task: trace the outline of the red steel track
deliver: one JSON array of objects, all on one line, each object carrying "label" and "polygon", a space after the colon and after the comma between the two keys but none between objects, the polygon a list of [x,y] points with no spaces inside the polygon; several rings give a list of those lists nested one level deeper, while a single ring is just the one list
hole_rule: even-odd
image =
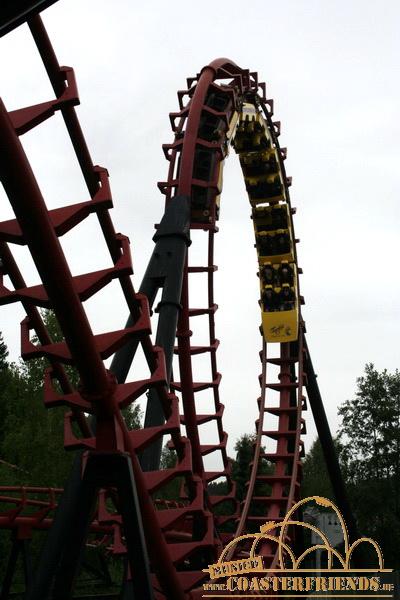
[{"label": "red steel track", "polygon": [[[221,376],[218,372],[216,358],[219,343],[215,335],[215,313],[218,308],[214,301],[214,274],[217,268],[214,263],[214,236],[218,232],[215,200],[211,205],[208,223],[191,223],[191,228],[204,230],[208,245],[208,263],[203,266],[186,265],[182,297],[182,308],[177,335],[181,382],[173,382],[173,389],[181,391],[184,411],[182,419],[191,442],[194,468],[202,474],[205,485],[216,478],[226,477],[231,491],[229,497],[233,496],[226,446],[226,436],[222,424],[223,406],[220,401],[218,390]],[[240,511],[241,516],[236,535],[256,528],[267,520],[279,521],[297,500],[299,496],[301,458],[303,450],[300,434],[306,430],[300,413],[306,404],[303,394],[303,359],[302,334],[298,343],[282,344],[280,358],[268,358],[265,344],[261,355],[263,369],[256,440],[251,476],[244,505]],[[272,101],[265,99],[265,86],[258,84],[257,74],[241,69],[227,59],[219,59],[203,69],[198,77],[188,80],[189,89],[178,93],[180,112],[169,115],[175,135],[175,143],[162,146],[170,164],[168,181],[158,185],[169,200],[174,194],[193,194],[193,186],[204,186],[215,197],[222,191],[218,189],[219,162],[225,158],[229,141],[222,134],[218,144],[204,140],[198,133],[202,117],[206,110],[230,123],[233,111],[247,92],[260,93],[260,101],[281,159],[281,167],[287,187],[290,181],[286,178],[283,161],[287,151],[280,151],[278,139],[279,125],[272,122]],[[189,304],[190,277],[199,272],[207,272],[208,306],[192,309]],[[203,147],[211,147],[216,155],[214,174],[208,181],[196,179],[196,151]],[[198,382],[194,377],[191,356],[204,352],[210,356],[211,376],[208,382]],[[208,315],[209,345],[200,347],[190,345],[190,337],[195,334],[195,316]],[[196,392],[209,389],[214,399],[215,413],[197,415],[196,410]],[[226,113],[219,113],[206,105],[206,99],[213,90],[232,98]],[[199,425],[214,420],[217,424],[218,436],[214,444],[201,444]],[[206,472],[203,465],[203,456],[214,452],[222,454],[223,470]],[[277,381],[267,382],[267,362],[280,366]],[[279,403],[274,406],[266,406],[266,393],[269,389],[279,393]],[[278,427],[274,430],[267,430],[265,413],[278,416]],[[276,441],[276,451],[265,453],[263,449],[266,436]],[[262,466],[267,461],[273,465],[273,472],[265,476]],[[226,500],[227,496],[211,497],[213,507]],[[216,521],[226,523],[229,518],[216,516]],[[254,516],[252,509],[263,507]],[[256,490],[264,484],[263,494]],[[224,80],[222,87],[217,85],[220,78]],[[226,77],[231,78],[231,83],[226,85]],[[184,98],[189,98],[185,106]],[[289,194],[286,186],[287,199]]]},{"label": "red steel track", "polygon": [[[228,59],[220,59],[205,67],[197,77],[188,80],[188,90],[178,92],[180,110],[170,115],[175,140],[163,147],[169,166],[167,181],[158,185],[166,197],[166,208],[175,196],[192,197],[192,229],[203,230],[208,249],[206,265],[192,265],[188,250],[184,271],[175,351],[179,365],[168,388],[163,350],[152,343],[147,299],[134,291],[130,277],[132,271],[128,238],[115,232],[109,212],[112,202],[106,169],[94,167],[73,106],[79,102],[72,69],[59,66],[39,16],[28,22],[56,96],[47,103],[10,112],[1,104],[0,127],[5,150],[1,163],[1,178],[17,218],[0,224],[0,251],[3,275],[8,275],[14,288],[0,287],[0,304],[21,301],[28,316],[22,324],[22,354],[25,359],[46,356],[51,366],[45,375],[45,406],[67,405],[65,447],[84,449],[94,461],[99,455],[128,456],[133,470],[145,539],[153,541],[146,547],[150,557],[152,587],[156,598],[193,599],[204,578],[203,568],[216,559],[225,543],[235,534],[257,530],[266,521],[279,521],[299,498],[303,446],[300,436],[306,430],[301,410],[305,409],[303,327],[301,322],[298,341],[280,344],[280,356],[269,355],[270,345],[263,343],[261,354],[262,369],[253,461],[244,506],[237,506],[227,450],[227,437],[222,420],[224,409],[219,392],[221,376],[217,368],[218,341],[215,329],[214,271],[214,238],[217,228],[220,162],[226,157],[230,140],[227,136],[233,113],[249,94],[258,100],[277,148],[289,204],[288,184],[283,163],[286,152],[278,147],[279,124],[272,123],[272,101],[265,98],[265,86],[258,83],[257,74],[240,68]],[[58,111],[62,112],[90,197],[81,203],[54,210],[48,210],[18,137]],[[91,214],[96,214],[113,264],[98,272],[72,277],[58,239]],[[118,280],[134,323],[133,327],[94,336],[84,310],[84,302],[112,280]],[[41,529],[51,525],[48,516],[54,508],[56,491],[35,490],[49,499],[28,499],[23,489],[11,508],[0,512],[0,528]],[[150,371],[147,379],[121,383],[103,365],[103,361],[131,340],[142,346]],[[156,389],[163,409],[165,423],[129,432],[120,410],[138,399],[150,389]],[[105,493],[101,493],[92,532],[113,533],[116,554],[131,548],[126,515],[110,511]],[[177,455],[176,467],[144,472],[140,465],[140,452],[167,435]],[[27,288],[8,245],[14,244],[27,244],[44,285]],[[62,343],[52,343],[37,307],[53,308],[65,337]],[[191,306],[191,279],[201,273],[207,274],[207,306]],[[220,136],[212,142],[201,136],[205,115],[213,115],[219,125]],[[196,316],[208,319],[208,343],[192,346],[191,339],[196,333]],[[193,356],[209,357],[210,377],[205,381],[197,379]],[[178,502],[160,501],[161,493],[177,479],[183,492]],[[201,149],[213,150],[213,166],[210,177],[201,176]],[[79,389],[74,388],[62,365],[73,364],[82,377]],[[205,219],[197,217],[194,195],[206,196],[209,208]],[[215,423],[216,438],[212,442],[203,439],[202,424]],[[225,480],[227,493],[213,496],[211,482]],[[214,408],[209,413],[202,410],[201,392],[208,392]],[[223,109],[209,105],[213,93],[227,100]],[[275,548],[264,548],[264,553],[275,565]],[[85,414],[96,414],[97,426],[94,432]],[[1,488],[0,502],[11,502],[6,488]],[[30,340],[30,329],[35,331],[40,342],[35,347]],[[204,456],[211,456],[215,468],[205,468]],[[269,427],[268,417],[275,417],[275,427]],[[24,516],[27,506],[38,509]],[[77,423],[81,433],[77,436],[72,424]],[[138,575],[130,558],[133,577]],[[273,368],[279,372],[275,377],[268,372]],[[215,509],[224,504],[224,515]],[[52,385],[58,380],[61,393]],[[110,473],[109,487],[115,486]],[[187,438],[180,432],[183,425]]]}]

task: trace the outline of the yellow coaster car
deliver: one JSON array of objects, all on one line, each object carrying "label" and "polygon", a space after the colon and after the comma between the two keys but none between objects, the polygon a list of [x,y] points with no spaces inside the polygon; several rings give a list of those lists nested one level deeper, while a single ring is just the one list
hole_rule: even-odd
[{"label": "yellow coaster car", "polygon": [[261,114],[254,105],[244,102],[240,116],[239,121],[234,140],[234,148],[237,153],[263,151],[271,148],[272,143],[272,139],[267,128],[264,120]]},{"label": "yellow coaster car", "polygon": [[270,262],[265,263],[260,269],[260,284],[261,298],[260,302],[262,313],[262,327],[264,339],[268,342],[286,342],[295,341],[298,336],[298,327],[299,301],[297,285],[297,271],[295,263],[290,263],[287,261],[283,261],[279,264],[274,264]]},{"label": "yellow coaster car", "polygon": [[283,260],[290,261],[294,261],[293,246],[293,242],[290,229],[279,229],[273,232],[267,231],[262,231],[256,234],[256,246],[260,263],[264,263],[267,259],[274,263],[278,263]]}]

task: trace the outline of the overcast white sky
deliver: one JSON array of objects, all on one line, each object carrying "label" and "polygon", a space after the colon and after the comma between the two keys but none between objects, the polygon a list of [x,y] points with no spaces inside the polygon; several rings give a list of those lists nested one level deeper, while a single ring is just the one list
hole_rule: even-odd
[{"label": "overcast white sky", "polygon": [[[111,3],[104,0],[61,0],[42,14],[60,63],[75,67],[81,102],[78,113],[95,164],[109,168],[115,207],[111,214],[117,229],[131,238],[135,272],[134,285],[138,288],[152,249],[153,224],[160,220],[164,201],[155,184],[166,177],[167,167],[160,144],[171,141],[168,113],[177,109],[176,90],[185,88],[186,77],[194,74],[213,59],[223,55],[259,73],[260,80],[267,81],[268,96],[275,99],[275,117],[282,122],[281,146],[288,146],[287,173],[293,177],[292,204],[299,209],[295,218],[299,263],[304,271],[301,281],[309,344],[332,429],[337,429],[337,406],[353,394],[356,380],[367,361],[393,371],[398,365],[400,279],[397,275],[397,234],[399,226],[399,177],[398,173],[399,105],[399,46],[400,4],[395,1],[335,0],[231,1],[191,3],[181,1],[137,3],[121,0]],[[232,443],[241,433],[253,431],[258,391],[259,318],[257,269],[249,206],[236,155],[232,154],[226,166],[219,233],[217,237],[217,330],[220,341],[219,368],[223,374],[222,399],[226,406],[224,422]],[[88,199],[59,115],[22,138],[49,207]],[[26,25],[0,40],[1,63],[0,94],[9,110],[53,97]],[[102,267],[107,259],[95,221],[88,223],[63,241],[74,274]],[[125,322],[126,311],[112,289],[88,309],[97,332],[119,327]],[[0,327],[15,359],[18,355],[20,307],[1,307]],[[26,256],[17,248],[28,283],[38,282]],[[0,219],[13,216],[4,193],[0,199]],[[196,306],[203,306],[201,287],[193,285]],[[310,442],[315,432],[310,411],[307,416]],[[200,251],[196,236],[192,247],[196,257]],[[199,256],[191,261],[201,265]]]}]

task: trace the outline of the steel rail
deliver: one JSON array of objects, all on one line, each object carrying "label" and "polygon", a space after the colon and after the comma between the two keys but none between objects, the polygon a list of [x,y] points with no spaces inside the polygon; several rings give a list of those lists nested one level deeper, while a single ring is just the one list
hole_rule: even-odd
[{"label": "steel rail", "polygon": [[[220,59],[202,69],[193,92],[188,103],[186,121],[182,117],[176,130],[176,136],[183,135],[182,143],[179,153],[173,147],[170,155],[166,154],[170,164],[166,189],[167,203],[170,197],[174,188],[176,193],[191,193],[196,147],[200,141],[198,131],[207,93],[222,66],[230,65],[234,70],[239,68],[227,59]],[[199,430],[199,418],[196,411],[195,390],[191,356],[194,352],[190,339],[192,335],[190,319],[189,296],[189,272],[196,272],[196,268],[190,267],[187,260],[184,272],[181,298],[182,308],[178,324],[177,335],[178,344],[176,350],[179,362],[180,383],[172,382],[172,389],[179,389],[182,395],[183,418],[187,434],[191,442],[193,466],[195,472],[202,476],[205,488],[209,482],[219,476],[219,472],[207,473],[204,469],[203,454],[211,452],[201,445]],[[212,225],[209,229],[207,260],[207,266],[199,269],[207,271],[208,303],[204,313],[208,313],[209,342],[212,382],[216,381],[218,377],[215,352],[217,344],[213,311],[209,308],[214,305],[213,296],[213,263],[214,233]],[[214,387],[211,383],[213,391],[219,441],[216,447],[221,446],[222,457],[224,469],[220,474],[226,478],[231,498],[234,490],[229,475],[229,466],[221,418],[223,407],[219,401],[218,384]],[[179,160],[176,177],[175,170],[179,154]],[[186,126],[182,134],[182,128]],[[210,499],[212,509],[212,498]]]},{"label": "steel rail", "polygon": [[[262,365],[261,382],[261,393],[259,401],[259,415],[257,423],[255,444],[252,462],[250,478],[247,487],[245,500],[241,508],[241,514],[234,537],[239,537],[245,532],[245,528],[253,496],[259,465],[263,434],[264,420],[266,405],[266,388],[267,366],[267,344],[263,340],[261,361]],[[229,561],[233,554],[233,550],[226,556]]]},{"label": "steel rail", "polygon": [[[74,107],[69,105],[60,109],[91,198],[99,191],[99,184],[94,165]],[[40,15],[37,15],[27,22],[56,96],[60,96],[65,91],[65,83],[60,76],[60,66]],[[115,263],[121,255],[121,250],[116,241],[116,233],[110,215],[108,211],[102,211],[97,214],[102,231],[112,259]],[[123,292],[133,318],[138,319],[140,315],[138,305],[135,299],[135,292],[130,277],[122,277],[121,284]],[[144,339],[143,348],[147,361],[152,362],[152,347],[149,339]]]},{"label": "steel rail", "polygon": [[[19,289],[27,287],[23,277],[6,242],[0,241],[0,257],[4,267],[15,289]],[[21,302],[28,317],[38,337],[39,341],[42,345],[50,345],[52,341],[48,333],[38,309],[29,302],[22,300]],[[54,359],[54,357],[49,357],[49,361],[60,384],[62,391],[66,394],[73,393],[73,388],[62,364]],[[85,437],[89,437],[93,434],[90,426],[83,412],[77,409],[73,410],[76,421],[82,433]]]},{"label": "steel rail", "polygon": [[[188,105],[186,128],[184,132],[179,168],[179,177],[174,182],[174,162],[176,158],[176,150],[170,157],[171,163],[169,171],[169,191],[175,184],[177,190],[187,193],[191,188],[195,159],[195,151],[197,144],[201,143],[197,135],[200,119],[205,102],[205,98],[211,82],[215,80],[219,69],[232,70],[232,76],[242,71],[228,59],[220,59],[201,71],[197,84]],[[193,391],[194,386],[191,365],[191,358],[190,335],[186,333],[182,341],[178,331],[178,350],[181,376],[180,389],[183,397],[185,421],[189,438],[194,441],[194,449],[199,447],[198,427],[195,412],[195,403]],[[244,527],[252,500],[256,477],[259,466],[259,457],[261,450],[262,424],[258,432],[251,479],[251,489],[248,493],[240,524],[240,530]],[[210,227],[208,232],[209,238],[208,269],[208,307],[213,306],[213,257],[214,235],[216,230]],[[186,268],[183,286],[182,302],[183,308],[180,321],[181,330],[189,332],[188,281],[188,268]],[[295,486],[297,482],[297,463],[299,459],[299,445],[295,459],[290,462],[296,466],[292,468],[293,478],[287,503],[289,507],[292,505]],[[209,311],[209,324],[210,346],[215,342],[215,324],[213,311]],[[217,376],[216,355],[212,351],[211,358],[213,379]],[[223,434],[222,421],[218,419],[220,442]],[[248,72],[242,72],[243,80],[248,82]],[[275,143],[280,156],[279,146],[274,132]],[[275,131],[269,118],[270,129]],[[216,397],[216,410],[220,400]],[[286,191],[286,176],[283,170]],[[261,395],[265,397],[265,388]],[[259,422],[263,422],[264,414],[262,410],[263,417]],[[185,395],[187,400],[187,405],[185,405]],[[286,418],[281,415],[280,420]]]},{"label": "steel rail", "polygon": [[52,299],[55,313],[76,361],[77,366],[87,393],[99,395],[102,408],[106,413],[109,403],[106,392],[110,387],[110,381],[98,351],[94,345],[92,331],[77,294],[71,284],[72,276],[66,261],[58,239],[51,224],[40,190],[21,144],[17,138],[13,127],[3,103],[0,100],[0,128],[4,150],[0,167],[0,174],[3,185],[25,237],[37,269],[49,295]]}]

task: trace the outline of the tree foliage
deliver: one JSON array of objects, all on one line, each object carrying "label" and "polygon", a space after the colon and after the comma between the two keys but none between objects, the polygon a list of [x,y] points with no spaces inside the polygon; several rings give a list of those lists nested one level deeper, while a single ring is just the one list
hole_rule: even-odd
[{"label": "tree foliage", "polygon": [[357,390],[354,398],[343,403],[339,410],[342,421],[338,437],[344,442],[343,455],[346,465],[348,479],[352,482],[368,479],[398,479],[400,474],[400,374],[397,370],[392,375],[385,370],[379,373],[372,364],[367,364],[365,368],[365,375],[357,379]]},{"label": "tree foliage", "polygon": [[[64,414],[66,409],[62,407],[46,410],[43,404],[43,373],[48,364],[45,358],[41,358],[16,364],[7,362],[8,351],[0,335],[0,460],[0,480],[2,485],[23,485],[53,487],[62,487],[69,473],[74,454],[64,450]],[[63,341],[63,336],[53,311],[44,311],[42,315],[47,330],[53,342]],[[140,424],[140,409],[138,405],[124,409],[124,417],[129,428],[138,428]],[[66,369],[68,377],[75,388],[79,382],[79,376],[75,369],[67,366]],[[33,342],[37,343],[37,339],[33,337]]]},{"label": "tree foliage", "polygon": [[[355,515],[359,532],[376,540],[382,549],[386,564],[391,568],[400,567],[400,561],[398,549],[400,545],[400,373],[396,370],[393,374],[385,370],[379,373],[372,364],[367,364],[363,375],[357,379],[357,387],[353,398],[345,401],[338,410],[341,422],[335,443],[351,506]],[[323,456],[320,442],[316,439],[304,461],[302,496],[319,495],[334,498]]]},{"label": "tree foliage", "polygon": [[0,334],[0,371],[6,368],[7,368],[8,364],[7,359],[9,353],[6,345],[3,339],[3,337],[1,333]]},{"label": "tree foliage", "polygon": [[[326,465],[322,447],[320,440],[316,438],[313,443],[303,462],[303,477],[301,487],[301,494],[303,498],[317,495],[328,498],[334,497],[328,471]],[[340,458],[341,447],[338,440],[334,438],[334,444],[338,455]]]},{"label": "tree foliage", "polygon": [[[0,443],[0,458],[4,461],[0,468],[1,485],[22,485],[58,487],[62,486],[68,474],[73,456],[65,451],[63,446],[64,408],[45,410],[43,403],[43,377],[46,364],[45,358],[25,362],[7,364],[1,372],[0,399],[1,428]],[[49,310],[44,315],[45,324],[53,341],[60,341],[61,335],[55,317]],[[70,369],[69,376],[76,379],[76,375]]]},{"label": "tree foliage", "polygon": [[[43,403],[43,390],[44,370],[49,366],[45,358],[15,363],[8,362],[8,350],[0,332],[0,486],[63,487],[69,473],[75,454],[64,450],[64,415],[66,408],[62,407],[46,409]],[[53,343],[63,341],[63,336],[54,313],[50,311],[43,311],[42,316],[47,330]],[[2,580],[11,546],[9,532],[3,530],[0,537],[0,581]],[[141,415],[139,404],[122,410],[128,429],[139,428]],[[72,367],[66,365],[65,369],[69,380],[74,388],[79,387],[79,373]],[[34,561],[37,557],[42,539],[37,531],[32,539],[31,550]],[[13,587],[14,591],[23,589],[22,565],[19,563]],[[34,336],[32,342],[39,343],[38,339]],[[3,505],[3,511],[10,506]]]},{"label": "tree foliage", "polygon": [[364,375],[357,379],[357,388],[354,398],[343,403],[339,410],[342,420],[339,432],[339,438],[343,446],[342,457],[352,501],[361,531],[371,536],[381,545],[387,564],[391,567],[400,567],[400,560],[398,550],[400,546],[400,374],[398,370],[390,374],[386,369],[379,373],[371,363],[366,365]]},{"label": "tree foliage", "polygon": [[251,471],[251,464],[253,457],[253,451],[255,440],[254,434],[243,434],[236,442],[234,448],[236,453],[236,457],[232,465],[232,478],[236,483],[236,498],[240,501],[244,500],[246,489],[246,482],[249,480]]}]

